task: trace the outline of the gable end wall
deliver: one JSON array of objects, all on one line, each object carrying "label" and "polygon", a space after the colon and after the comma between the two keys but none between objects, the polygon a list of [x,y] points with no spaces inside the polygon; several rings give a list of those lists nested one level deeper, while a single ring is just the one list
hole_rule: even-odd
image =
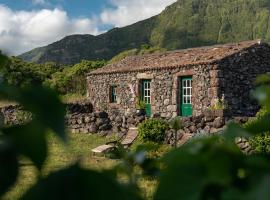
[{"label": "gable end wall", "polygon": [[230,116],[254,116],[259,109],[258,103],[252,98],[250,93],[255,87],[254,82],[259,75],[264,74],[270,72],[270,48],[267,44],[262,44],[236,54],[225,59],[220,62],[218,69],[213,72],[216,77],[215,81],[219,88],[218,92],[218,96],[221,98],[223,94],[228,105]]}]

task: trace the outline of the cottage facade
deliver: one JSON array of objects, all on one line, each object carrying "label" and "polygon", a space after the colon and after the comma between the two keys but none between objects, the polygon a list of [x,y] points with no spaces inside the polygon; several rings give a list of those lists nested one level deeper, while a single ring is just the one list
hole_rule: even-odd
[{"label": "cottage facade", "polygon": [[258,106],[255,101],[250,98],[250,92],[254,87],[254,80],[258,75],[270,72],[270,46],[257,40],[237,43],[189,49],[162,53],[128,57],[117,63],[111,64],[90,73],[87,77],[87,87],[88,97],[96,109],[101,110],[116,111],[123,114],[135,112],[138,98],[143,100],[147,105],[147,113],[149,116],[156,114],[169,119],[176,116],[196,116],[202,114],[203,111],[212,107],[218,99],[224,99],[228,115],[233,116],[252,116],[258,111]]}]

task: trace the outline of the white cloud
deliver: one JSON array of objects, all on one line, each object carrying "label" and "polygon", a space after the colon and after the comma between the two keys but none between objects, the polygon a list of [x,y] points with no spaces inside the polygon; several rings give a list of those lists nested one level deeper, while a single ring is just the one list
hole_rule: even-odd
[{"label": "white cloud", "polygon": [[106,24],[111,24],[118,27],[122,27],[153,16],[158,14],[163,10],[169,5],[177,1],[175,0],[123,0],[110,0],[114,8],[106,9],[101,13],[101,21]]},{"label": "white cloud", "polygon": [[82,18],[70,19],[65,11],[58,9],[48,10],[50,9],[44,9],[36,11],[14,11],[0,4],[0,49],[10,54],[16,55],[32,49],[36,47],[43,46],[61,39],[65,36],[73,34],[98,34],[97,22],[93,19]]},{"label": "white cloud", "polygon": [[[106,8],[98,15],[91,18],[70,18],[64,10],[58,8],[52,9],[44,9],[28,11],[20,10],[22,11],[15,11],[5,6],[0,4],[0,49],[12,55],[17,55],[37,47],[44,46],[61,39],[65,36],[73,34],[91,34],[95,35],[101,33],[100,28],[104,25],[110,25],[120,27],[131,24],[158,14],[167,6],[175,2],[177,0],[109,0],[112,6],[111,8]],[[41,5],[45,5],[49,4],[49,0],[32,0],[33,3]]]}]

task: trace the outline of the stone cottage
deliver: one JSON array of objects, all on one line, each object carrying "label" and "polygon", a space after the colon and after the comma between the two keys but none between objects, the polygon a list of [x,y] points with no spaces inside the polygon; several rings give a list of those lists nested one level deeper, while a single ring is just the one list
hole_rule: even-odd
[{"label": "stone cottage", "polygon": [[116,63],[107,65],[88,74],[87,79],[87,89],[89,99],[97,110],[117,111],[122,114],[135,112],[137,99],[142,99],[146,104],[148,116],[155,114],[168,119],[177,116],[197,116],[206,110],[214,106],[217,99],[223,99],[223,103],[226,102],[226,113],[230,116],[253,116],[259,108],[255,101],[250,96],[250,92],[254,87],[254,80],[258,75],[270,72],[270,46],[258,40],[254,41],[246,41],[238,43],[196,48],[137,56],[130,56]]}]

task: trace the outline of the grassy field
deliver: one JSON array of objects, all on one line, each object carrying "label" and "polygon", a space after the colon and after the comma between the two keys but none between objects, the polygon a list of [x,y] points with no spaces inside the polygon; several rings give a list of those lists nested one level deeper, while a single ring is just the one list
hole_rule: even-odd
[{"label": "grassy field", "polygon": [[[116,165],[120,161],[110,159],[103,156],[99,156],[91,154],[91,149],[101,144],[103,144],[107,141],[110,141],[114,138],[107,138],[94,135],[78,134],[70,134],[70,141],[68,146],[64,145],[59,139],[53,136],[49,135],[49,156],[44,167],[42,171],[42,175],[45,176],[49,173],[63,168],[68,166],[80,160],[82,164],[85,168],[94,169],[100,170],[110,168]],[[14,200],[18,199],[26,192],[29,187],[34,184],[37,179],[36,174],[35,168],[32,166],[31,162],[24,158],[22,158],[20,175],[16,184],[4,197],[3,200]],[[140,185],[143,192],[147,199],[151,199],[151,197],[155,189],[156,182],[152,180],[148,180],[144,178],[145,179],[140,180]],[[138,145],[138,141],[134,146]]]}]

